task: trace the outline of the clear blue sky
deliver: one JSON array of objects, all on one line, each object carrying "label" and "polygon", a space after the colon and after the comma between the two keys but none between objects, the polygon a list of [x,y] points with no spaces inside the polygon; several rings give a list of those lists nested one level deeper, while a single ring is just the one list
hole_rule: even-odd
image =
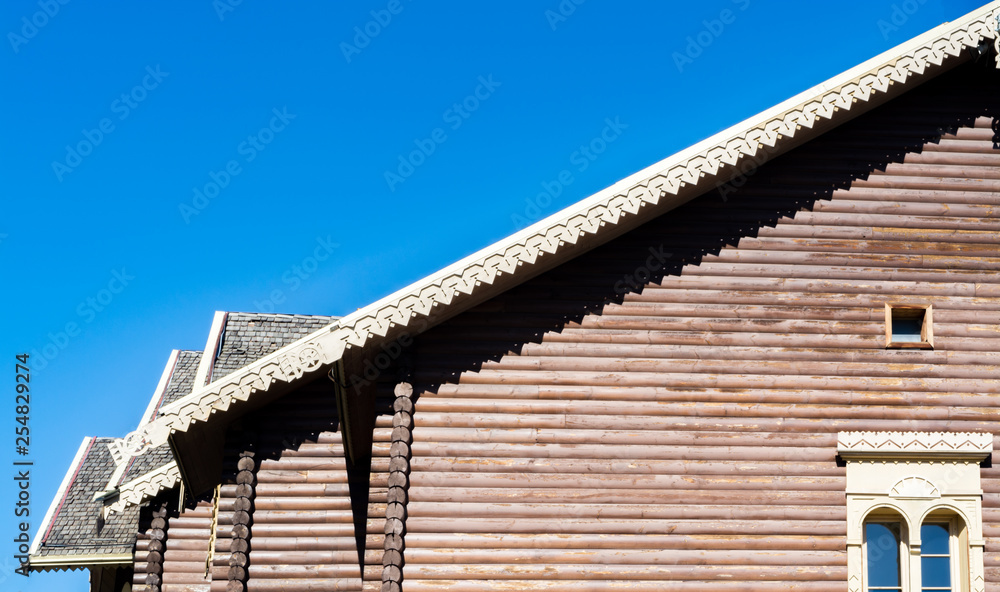
[{"label": "clear blue sky", "polygon": [[[31,529],[34,534],[83,436],[122,436],[135,427],[172,349],[202,349],[214,310],[347,314],[636,171],[931,28],[976,8],[980,1],[872,0],[828,3],[709,0],[702,2],[517,1],[477,3],[411,1],[289,2],[186,0],[158,3],[6,0],[0,8],[0,103],[4,132],[0,147],[0,262],[4,287],[0,312],[0,389],[6,394],[0,416],[0,465],[9,473],[14,456],[14,355],[32,351],[31,455],[34,462]],[[86,572],[5,577],[0,589],[25,592],[86,590]],[[0,581],[13,564],[13,480],[0,489]],[[610,121],[615,138],[600,155],[579,151],[603,132]],[[318,247],[326,260],[309,261]],[[536,198],[546,185],[555,196]]]}]

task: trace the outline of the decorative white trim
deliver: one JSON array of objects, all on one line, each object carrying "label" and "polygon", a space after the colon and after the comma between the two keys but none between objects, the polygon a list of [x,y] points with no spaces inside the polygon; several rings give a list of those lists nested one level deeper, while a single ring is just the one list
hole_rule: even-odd
[{"label": "decorative white trim", "polygon": [[881,459],[905,457],[920,457],[950,459],[959,459],[968,458],[981,460],[992,453],[993,438],[991,434],[981,433],[911,432],[840,432],[838,436],[838,452],[843,459],[863,459],[868,458]]},{"label": "decorative white trim", "polygon": [[30,555],[28,564],[29,568],[36,571],[46,571],[57,568],[67,568],[71,569],[92,566],[113,565],[126,564],[131,565],[134,559],[132,552],[121,554],[67,555],[55,555],[40,557]]},{"label": "decorative white trim", "polygon": [[974,592],[981,592],[984,573],[983,552],[985,543],[982,531],[982,494],[979,463],[992,453],[993,435],[985,433],[899,432],[841,432],[838,436],[838,453],[846,462],[848,592],[861,592],[865,585],[864,534],[865,523],[871,513],[876,511],[894,516],[903,526],[903,543],[909,552],[902,557],[903,579],[912,582],[921,582],[920,545],[920,526],[930,514],[945,512],[956,524],[960,519],[966,530],[964,548],[959,551],[968,558],[969,578]]},{"label": "decorative white trim", "polygon": [[901,479],[890,488],[888,495],[893,498],[933,499],[941,497],[940,489],[931,481],[921,476],[912,475]]},{"label": "decorative white trim", "polygon": [[228,313],[224,311],[215,311],[208,338],[197,369],[193,384],[193,391],[201,388],[208,384],[222,343],[222,339]]},{"label": "decorative white trim", "polygon": [[[114,513],[120,512],[130,505],[135,505],[143,500],[149,499],[156,496],[161,491],[172,489],[180,482],[180,472],[176,461],[171,461],[122,485],[119,489],[118,499],[111,503],[106,505],[107,510]],[[132,500],[140,500],[138,503]]]},{"label": "decorative white trim", "polygon": [[39,548],[43,538],[49,528],[51,523],[55,516],[56,512],[63,500],[77,470],[84,457],[86,452],[95,438],[91,437],[85,437],[77,451],[42,521],[29,550],[29,555],[35,555]]},{"label": "decorative white trim", "polygon": [[[180,351],[175,349],[171,353],[148,405],[141,418],[137,429],[141,428],[146,424],[153,420],[158,406],[173,374]],[[113,487],[128,465],[128,461],[132,458],[123,447],[119,439],[107,444],[116,465],[116,469],[109,480],[109,487]]]},{"label": "decorative white trim", "polygon": [[[161,409],[159,418],[118,441],[128,452],[137,454],[165,442],[173,432],[187,431],[193,422],[209,420],[213,413],[226,412],[233,403],[247,400],[254,391],[266,390],[275,382],[289,382],[334,364],[350,347],[360,347],[416,320],[427,318],[436,307],[460,307],[475,301],[470,296],[486,297],[495,280],[504,274],[530,275],[526,270],[544,257],[572,255],[573,245],[588,235],[614,236],[616,226],[619,232],[705,191],[713,182],[722,183],[732,178],[745,158],[760,164],[789,147],[793,137],[805,135],[823,121],[844,118],[847,111],[863,111],[886,98],[894,85],[905,85],[982,42],[996,36],[989,18],[1000,5],[998,0],[955,21],[940,26],[733,127],[630,176],[608,188],[383,299],[342,318],[317,331]],[[141,498],[129,497],[127,503],[141,503]]]},{"label": "decorative white trim", "polygon": [[995,35],[994,42],[994,48],[997,65],[997,68],[1000,69],[1000,9],[997,9],[992,16],[995,23],[994,31]]}]

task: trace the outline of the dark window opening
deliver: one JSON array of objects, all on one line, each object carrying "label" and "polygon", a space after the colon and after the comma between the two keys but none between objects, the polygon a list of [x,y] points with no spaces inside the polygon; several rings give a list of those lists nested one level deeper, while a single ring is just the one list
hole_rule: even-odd
[{"label": "dark window opening", "polygon": [[932,311],[930,306],[899,306],[886,304],[886,347],[894,349],[933,349]]}]

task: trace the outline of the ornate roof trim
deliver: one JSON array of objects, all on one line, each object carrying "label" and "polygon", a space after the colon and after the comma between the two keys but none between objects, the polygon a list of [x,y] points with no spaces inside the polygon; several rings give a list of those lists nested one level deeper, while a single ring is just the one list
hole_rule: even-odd
[{"label": "ornate roof trim", "polygon": [[105,554],[65,556],[57,555],[42,557],[31,557],[28,566],[33,571],[71,570],[94,566],[109,565],[132,564],[134,560],[132,552],[125,554]]},{"label": "ornate roof trim", "polygon": [[[347,316],[215,382],[195,389],[191,394],[161,409],[159,417],[119,440],[119,447],[134,455],[166,442],[173,432],[186,432],[194,422],[208,422],[214,413],[226,413],[235,402],[247,400],[254,392],[267,390],[276,382],[288,383],[331,366],[351,347],[359,347],[386,336],[390,331],[430,317],[434,309],[456,308],[490,295],[492,286],[503,274],[526,277],[539,259],[568,258],[576,253],[573,246],[588,235],[598,235],[598,240],[611,239],[618,231],[662,213],[665,207],[676,205],[736,176],[737,166],[751,160],[755,167],[818,131],[817,124],[850,118],[886,98],[891,88],[921,78],[935,67],[997,36],[993,24],[994,14],[1000,11],[1000,0],[996,0],[957,20],[939,26],[825,82],[628,177],[595,194],[452,265]],[[141,503],[143,497],[122,494],[121,503]],[[150,488],[136,488],[135,494]]]},{"label": "ornate roof trim", "polygon": [[949,432],[839,432],[837,450],[841,457],[847,459],[907,458],[914,457],[982,459],[991,454],[993,449],[993,435],[988,433]]},{"label": "ornate roof trim", "polygon": [[[118,491],[118,499],[105,505],[107,511],[118,512],[124,510],[127,506],[139,503],[143,500],[150,499],[162,491],[171,489],[179,483],[181,477],[179,468],[176,461],[171,461],[122,485]],[[141,500],[137,502],[132,500]]]}]

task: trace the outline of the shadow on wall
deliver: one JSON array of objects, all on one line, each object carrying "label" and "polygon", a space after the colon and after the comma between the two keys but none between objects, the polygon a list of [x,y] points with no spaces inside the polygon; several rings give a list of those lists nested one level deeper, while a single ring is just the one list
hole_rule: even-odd
[{"label": "shadow on wall", "polygon": [[[647,284],[662,284],[667,277],[680,276],[686,266],[694,266],[749,237],[757,237],[763,227],[776,227],[780,221],[791,221],[799,212],[812,211],[820,201],[832,201],[835,191],[851,188],[853,183],[904,159],[907,154],[923,152],[927,144],[936,144],[982,117],[991,117],[995,149],[1000,141],[1000,72],[987,59],[966,64],[750,172],[739,182],[741,187],[720,192],[716,188],[631,232],[420,335],[410,349],[417,391],[436,392],[442,384],[455,384],[463,373],[480,371],[485,363],[498,361],[508,354],[519,354],[526,343],[540,343],[547,333],[559,333],[567,326],[578,324],[588,315],[602,315],[606,307],[621,304],[629,294],[639,294]],[[377,391],[380,399],[390,398],[396,371],[391,368],[379,381]],[[936,150],[942,164],[950,159],[948,150]]]}]

